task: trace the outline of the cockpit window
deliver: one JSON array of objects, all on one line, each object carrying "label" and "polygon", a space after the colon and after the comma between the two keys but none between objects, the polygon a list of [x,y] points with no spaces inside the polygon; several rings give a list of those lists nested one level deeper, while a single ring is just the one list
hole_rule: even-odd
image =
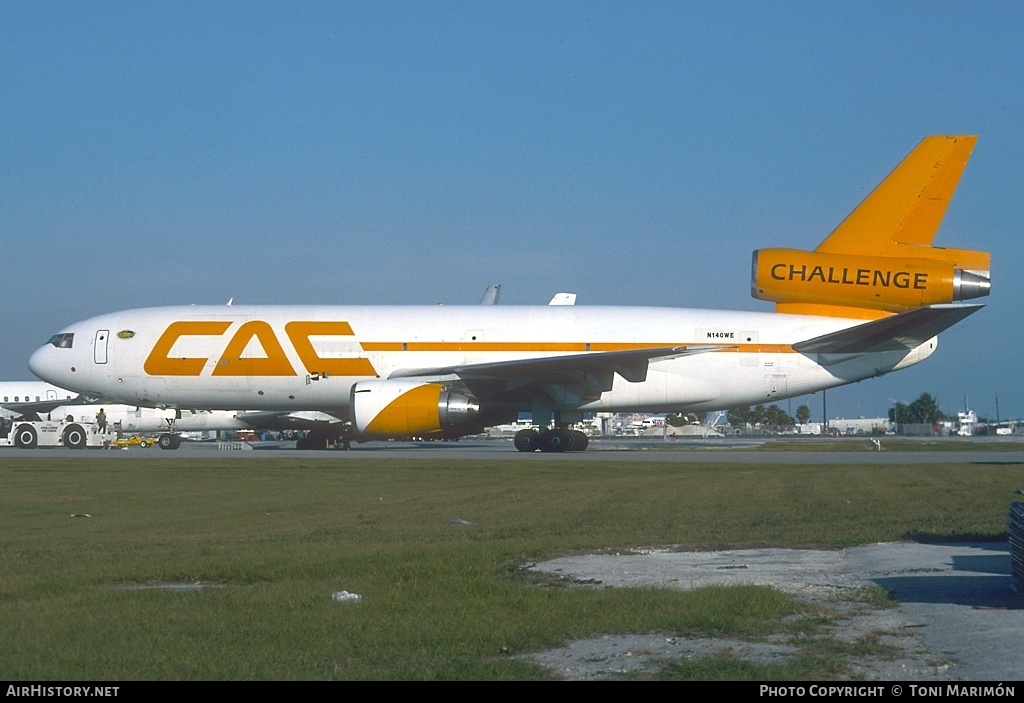
[{"label": "cockpit window", "polygon": [[48,343],[58,348],[72,348],[73,345],[74,333],[61,333],[55,335],[49,339]]}]

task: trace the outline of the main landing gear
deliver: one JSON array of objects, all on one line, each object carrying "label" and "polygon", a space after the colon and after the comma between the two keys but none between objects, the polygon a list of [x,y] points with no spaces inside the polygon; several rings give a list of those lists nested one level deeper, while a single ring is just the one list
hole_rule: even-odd
[{"label": "main landing gear", "polygon": [[336,430],[327,432],[319,430],[310,430],[306,432],[305,436],[297,440],[296,445],[296,449],[301,450],[327,450],[332,445],[340,444],[344,450],[351,450],[351,439],[349,435]]},{"label": "main landing gear", "polygon": [[181,443],[181,438],[177,434],[165,433],[160,435],[157,441],[157,445],[163,450],[175,450],[179,448]]},{"label": "main landing gear", "polygon": [[587,448],[589,441],[587,435],[579,431],[560,428],[551,428],[542,430],[529,429],[521,430],[514,435],[513,444],[519,452],[532,452],[537,451],[559,453],[569,451],[582,451]]}]

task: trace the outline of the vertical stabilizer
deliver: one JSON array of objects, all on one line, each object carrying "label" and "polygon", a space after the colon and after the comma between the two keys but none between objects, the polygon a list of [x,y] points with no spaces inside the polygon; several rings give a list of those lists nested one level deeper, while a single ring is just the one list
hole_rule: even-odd
[{"label": "vertical stabilizer", "polygon": [[925,138],[817,248],[816,252],[840,254],[892,255],[900,249],[899,244],[923,246],[930,246],[977,141],[977,136],[952,136],[938,135]]}]

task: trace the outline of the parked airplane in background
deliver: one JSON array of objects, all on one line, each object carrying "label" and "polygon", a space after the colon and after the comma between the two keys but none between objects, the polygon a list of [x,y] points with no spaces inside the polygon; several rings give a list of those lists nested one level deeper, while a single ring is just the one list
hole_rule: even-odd
[{"label": "parked airplane in background", "polygon": [[[487,288],[479,304],[484,305],[494,305],[498,304],[500,294],[501,284],[490,284]],[[548,304],[551,305],[574,305],[577,297],[575,293],[559,292],[552,297]]]},{"label": "parked airplane in background", "polygon": [[490,284],[487,288],[479,304],[484,305],[493,305],[497,304],[500,296],[500,292],[501,284]]},{"label": "parked airplane in background", "polygon": [[0,441],[5,438],[11,426],[10,421],[33,413],[44,412],[62,403],[72,401],[78,394],[41,381],[13,381],[9,382],[0,382]]},{"label": "parked airplane in background", "polygon": [[319,429],[325,431],[342,421],[323,413],[301,412],[204,410],[144,407],[114,403],[95,403],[81,397],[77,393],[39,381],[0,382],[0,439],[4,438],[16,420],[50,420],[64,423],[66,431],[73,430],[72,423],[93,426],[102,408],[108,428],[127,433],[148,433],[160,435],[157,444],[164,449],[176,449],[180,443],[179,432],[229,431],[246,429],[299,430]]},{"label": "parked airplane in background", "polygon": [[[753,297],[776,303],[776,311],[763,313],[640,307],[549,306],[185,306],[127,310],[69,325],[33,354],[29,366],[40,378],[78,391],[131,404],[175,408],[317,411],[349,423],[344,436],[361,441],[420,435],[455,437],[513,420],[521,411],[531,412],[536,428],[519,431],[514,440],[519,451],[583,449],[587,438],[570,428],[585,413],[603,411],[692,412],[763,403],[859,381],[917,364],[935,352],[937,334],[982,307],[954,303],[989,295],[989,253],[930,246],[977,138],[972,136],[929,136],[813,251],[763,249],[753,253]],[[334,431],[311,433],[311,445],[326,446]]]},{"label": "parked airplane in background", "polygon": [[[0,382],[0,414],[15,416],[17,415],[16,407],[20,405],[37,403],[43,405],[50,403],[71,400],[78,396],[78,393],[57,387],[51,384],[40,381],[12,381],[8,382]],[[8,405],[15,406],[15,409],[7,410]]]}]

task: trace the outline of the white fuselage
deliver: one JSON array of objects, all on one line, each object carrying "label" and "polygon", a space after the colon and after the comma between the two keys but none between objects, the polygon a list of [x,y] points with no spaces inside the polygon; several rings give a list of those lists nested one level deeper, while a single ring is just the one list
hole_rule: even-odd
[{"label": "white fuselage", "polygon": [[861,380],[920,362],[934,351],[936,338],[910,351],[848,355],[823,366],[814,354],[795,353],[791,344],[863,323],[859,320],[804,315],[641,307],[557,306],[179,306],[130,310],[92,318],[69,327],[32,355],[30,367],[37,376],[62,387],[133,405],[198,409],[315,410],[347,416],[353,384],[410,370],[660,347],[718,345],[713,352],[651,360],[644,380],[631,382],[616,374],[611,389],[584,401],[567,396],[559,408],[586,411],[662,411],[711,410],[769,402]]},{"label": "white fuselage", "polygon": [[78,393],[40,381],[11,381],[7,382],[0,382],[0,402],[13,404],[62,400],[72,400]]},{"label": "white fuselage", "polygon": [[251,426],[238,419],[237,411],[184,410],[166,409],[120,404],[73,405],[59,406],[46,414],[50,419],[89,424],[94,424],[101,409],[104,413],[107,427],[117,431],[138,433],[223,431],[245,429]]},{"label": "white fuselage", "polygon": [[[193,409],[173,410],[108,403],[90,405],[75,401],[79,393],[39,381],[0,381],[0,403],[12,404],[16,409],[19,403],[39,403],[67,401],[68,405],[60,405],[44,410],[33,410],[42,419],[93,424],[101,408],[106,416],[108,426],[128,432],[153,432],[168,431],[173,426],[176,431],[213,431],[243,429],[251,426],[238,418],[239,412],[198,410]],[[0,417],[11,419],[20,417],[25,413],[0,407]]]}]

